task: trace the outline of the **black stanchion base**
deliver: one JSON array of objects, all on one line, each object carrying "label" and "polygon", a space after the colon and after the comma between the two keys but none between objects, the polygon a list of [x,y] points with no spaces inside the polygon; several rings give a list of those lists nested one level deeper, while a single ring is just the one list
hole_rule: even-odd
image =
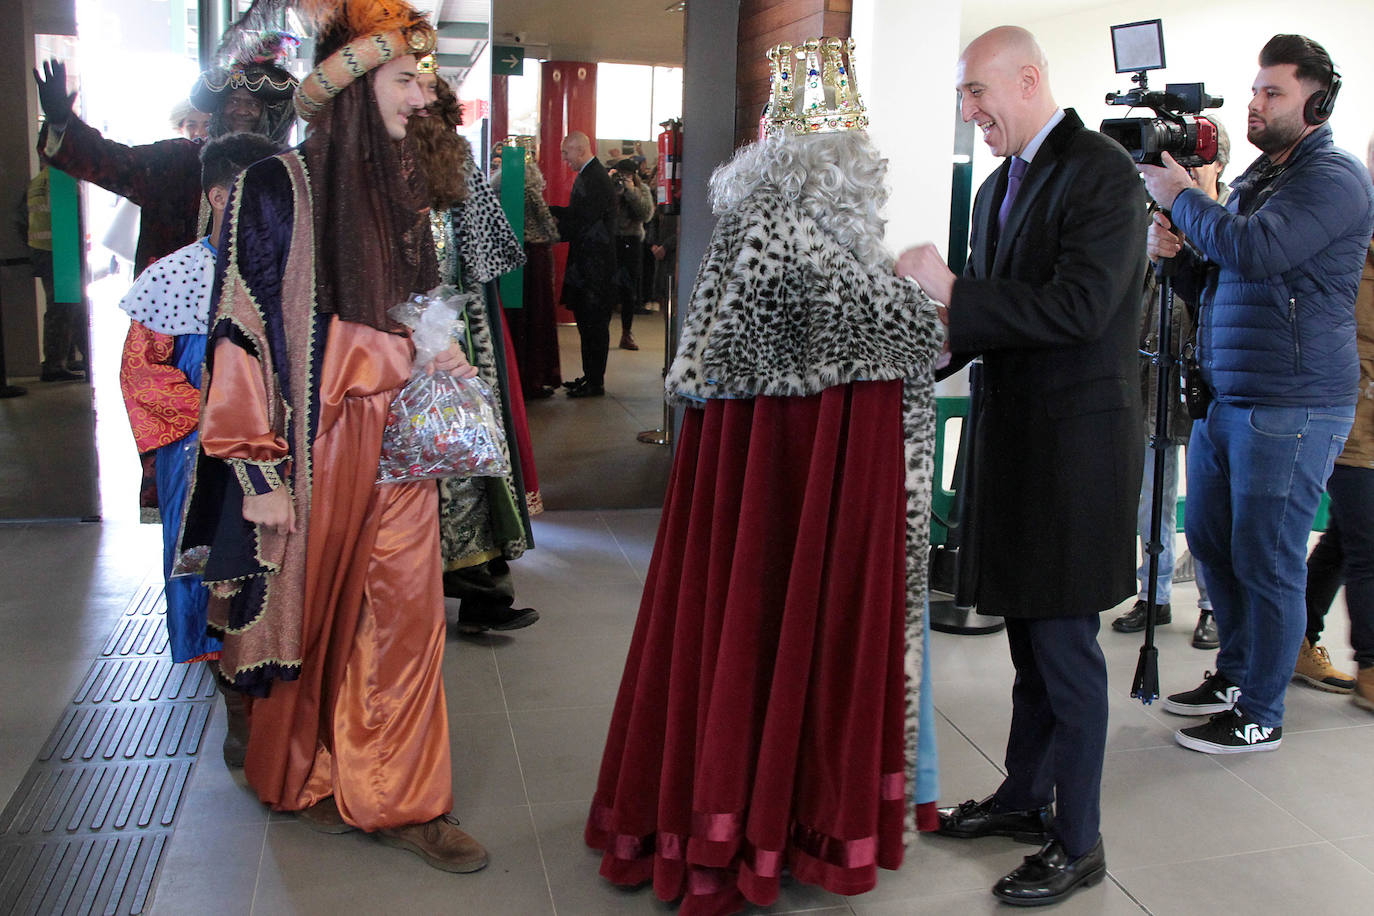
[{"label": "black stanchion base", "polygon": [[27,389],[21,386],[8,385],[0,386],[0,399],[5,399],[23,396],[27,394]]},{"label": "black stanchion base", "polygon": [[953,599],[936,597],[932,594],[930,602],[929,626],[936,632],[958,635],[983,635],[997,633],[1006,627],[1003,617],[982,615],[974,607],[958,607]]}]

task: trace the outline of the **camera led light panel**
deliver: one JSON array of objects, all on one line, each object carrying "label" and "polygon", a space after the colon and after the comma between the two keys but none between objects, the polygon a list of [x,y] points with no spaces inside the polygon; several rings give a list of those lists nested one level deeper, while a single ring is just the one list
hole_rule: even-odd
[{"label": "camera led light panel", "polygon": [[1165,68],[1165,57],[1161,18],[1138,22],[1111,26],[1113,52],[1116,73],[1124,73]]}]

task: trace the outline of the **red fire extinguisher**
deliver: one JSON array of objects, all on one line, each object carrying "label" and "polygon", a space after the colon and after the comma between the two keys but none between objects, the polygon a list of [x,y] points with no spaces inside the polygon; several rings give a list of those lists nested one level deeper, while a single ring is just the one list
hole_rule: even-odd
[{"label": "red fire extinguisher", "polygon": [[660,124],[664,129],[658,136],[658,162],[657,203],[660,211],[669,215],[680,214],[681,178],[682,122],[678,119],[670,119]]}]

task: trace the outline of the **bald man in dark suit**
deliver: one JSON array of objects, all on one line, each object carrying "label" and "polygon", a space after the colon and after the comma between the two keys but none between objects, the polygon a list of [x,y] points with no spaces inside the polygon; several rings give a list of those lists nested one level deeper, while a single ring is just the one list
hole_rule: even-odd
[{"label": "bald man in dark suit", "polygon": [[562,299],[574,313],[580,338],[583,376],[566,384],[568,396],[573,398],[604,396],[604,376],[609,352],[609,326],[615,299],[611,284],[615,267],[615,189],[605,167],[592,153],[588,136],[576,130],[565,138],[561,147],[563,161],[577,173],[568,206],[549,207],[557,221],[560,237],[570,243]]},{"label": "bald man in dark suit", "polygon": [[1135,334],[1145,259],[1145,194],[1126,151],[1053,102],[1044,53],[1026,30],[1004,26],[978,37],[962,54],[956,71],[963,119],[976,122],[992,152],[1007,159],[979,190],[973,209],[970,259],[963,278],[956,278],[931,244],[909,249],[899,258],[898,273],[912,277],[947,309],[952,369],[981,355],[983,368],[973,485],[977,604],[983,613],[1004,616],[1016,675],[1004,782],[993,796],[941,810],[941,833],[966,839],[996,834],[1044,841],[1040,851],[998,882],[992,893],[1005,902],[1027,905],[1055,902],[1105,876],[1105,856],[1099,831],[1101,775],[1107,728],[1107,668],[1097,640],[1099,615],[1135,593],[1135,513],[1143,452]]}]

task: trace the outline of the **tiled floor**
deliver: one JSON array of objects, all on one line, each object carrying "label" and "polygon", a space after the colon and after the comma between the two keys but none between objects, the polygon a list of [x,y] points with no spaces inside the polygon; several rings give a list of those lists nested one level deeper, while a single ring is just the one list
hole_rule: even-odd
[{"label": "tiled floor", "polygon": [[[519,916],[673,912],[646,888],[627,892],[604,883],[580,837],[608,720],[653,544],[658,509],[569,510],[567,506],[647,505],[662,488],[661,448],[633,443],[633,432],[657,425],[656,378],[661,359],[652,318],[639,323],[641,352],[612,351],[609,398],[569,403],[563,396],[530,404],[550,511],[535,519],[537,548],[514,566],[519,599],[544,614],[534,627],[505,636],[451,639],[444,668],[453,742],[455,812],[492,853],[490,868],[469,877],[436,872],[408,853],[380,846],[361,835],[323,836],[265,810],[215,753],[223,734],[222,710],[217,708],[159,875],[152,906],[155,914],[452,914]],[[1103,630],[1113,689],[1103,808],[1110,880],[1071,899],[1059,913],[1363,913],[1374,893],[1374,717],[1343,698],[1295,685],[1290,691],[1283,747],[1275,753],[1215,759],[1174,746],[1170,732],[1182,721],[1128,698],[1140,640]],[[126,606],[158,566],[158,529],[132,521],[137,469],[110,378],[114,362],[97,360],[97,416],[117,419],[99,424],[104,523],[0,525],[0,807],[13,792]],[[944,800],[981,797],[996,786],[1009,715],[1010,666],[1003,636],[955,637],[936,634],[931,648]],[[1033,849],[1006,840],[958,841],[922,835],[898,872],[882,872],[876,890],[851,899],[793,884],[767,913],[902,915],[995,912],[987,887]],[[1213,658],[1190,647],[1192,586],[1177,587],[1175,623],[1160,634],[1161,678],[1166,692],[1194,686]],[[1338,599],[1324,638],[1338,663],[1349,667],[1348,620]],[[562,328],[565,375],[576,375],[575,330]],[[97,306],[95,324],[117,322],[119,315]],[[123,330],[113,325],[97,337],[118,342]]]},{"label": "tiled floor", "polygon": [[[445,666],[453,741],[456,814],[491,849],[492,866],[477,875],[459,876],[433,871],[407,853],[380,846],[362,835],[324,836],[264,810],[215,753],[224,725],[218,708],[166,855],[154,896],[154,913],[322,913],[589,914],[672,911],[647,889],[613,889],[597,876],[597,857],[581,844],[581,829],[651,547],[658,513],[654,510],[550,512],[536,520],[539,548],[515,565],[520,599],[544,612],[538,625],[506,636],[451,640]],[[1139,641],[1105,631],[1102,638],[1112,672],[1111,730],[1104,788],[1104,828],[1111,878],[1059,908],[1064,913],[1203,913],[1245,909],[1248,913],[1361,912],[1374,894],[1374,718],[1340,697],[1293,686],[1283,747],[1274,753],[1217,759],[1174,747],[1170,733],[1180,720],[1128,699]],[[0,629],[0,797],[12,791],[118,615],[151,570],[155,529],[111,522],[93,525],[0,526]],[[1007,722],[1010,669],[1003,638],[935,635],[933,656],[944,799],[980,796],[995,786]],[[999,838],[969,843],[923,835],[897,873],[884,872],[875,891],[848,899],[803,886],[790,886],[770,912],[883,914],[962,913],[996,910],[986,888],[1032,849]],[[1166,690],[1193,685],[1211,658],[1189,647],[1190,615],[1180,612],[1161,636],[1161,674]],[[1348,657],[1343,607],[1338,600],[1327,639],[1338,661]],[[1187,607],[1192,589],[1181,585],[1176,608]]]},{"label": "tiled floor", "polygon": [[[663,317],[658,313],[635,317],[638,352],[618,349],[619,319],[613,318],[612,347],[609,354],[605,383],[606,397],[569,400],[561,388],[550,398],[525,402],[545,505],[551,509],[585,508],[610,509],[657,507],[661,504],[670,464],[669,450],[661,446],[639,442],[636,434],[663,428],[662,368],[664,363]],[[562,374],[568,381],[581,375],[579,338],[575,327],[559,326]]]}]

